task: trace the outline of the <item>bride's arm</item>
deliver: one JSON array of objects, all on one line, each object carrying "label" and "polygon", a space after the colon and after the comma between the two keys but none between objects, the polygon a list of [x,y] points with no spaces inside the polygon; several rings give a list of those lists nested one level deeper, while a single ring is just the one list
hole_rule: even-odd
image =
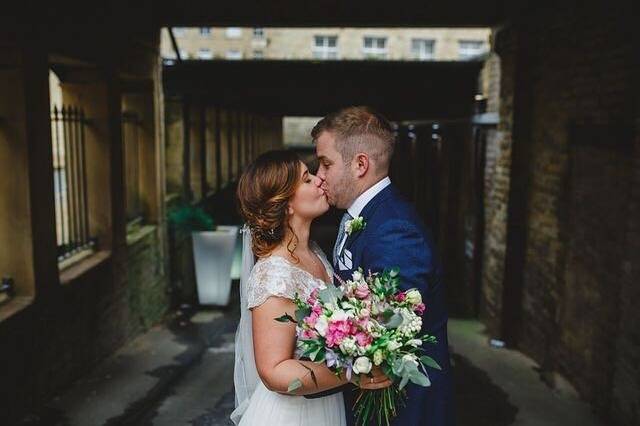
[{"label": "bride's arm", "polygon": [[[313,394],[344,385],[349,382],[344,378],[339,378],[324,365],[312,362],[293,359],[296,339],[295,324],[289,322],[283,323],[274,320],[286,312],[293,317],[296,308],[293,302],[287,299],[278,297],[270,297],[261,305],[253,309],[252,320],[254,351],[257,370],[262,381],[269,390],[281,393],[286,393],[291,382],[297,378],[301,380],[303,386],[295,391],[296,395]],[[383,381],[384,382],[362,385],[369,389],[387,387],[391,382]],[[308,369],[313,369],[317,382],[317,388]]]}]

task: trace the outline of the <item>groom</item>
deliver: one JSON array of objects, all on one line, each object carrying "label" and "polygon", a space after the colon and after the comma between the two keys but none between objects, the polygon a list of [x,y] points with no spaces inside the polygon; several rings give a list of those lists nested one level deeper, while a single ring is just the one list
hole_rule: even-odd
[{"label": "groom", "polygon": [[[447,315],[443,283],[434,245],[413,207],[399,195],[388,177],[389,168],[394,146],[394,132],[389,122],[377,113],[366,107],[350,107],[326,116],[312,130],[311,135],[315,144],[319,167],[317,174],[330,204],[344,211],[333,253],[333,262],[336,273],[343,279],[350,279],[353,271],[360,267],[365,271],[381,271],[386,268],[399,266],[402,289],[417,288],[421,293],[427,309],[424,315],[422,332],[434,335],[439,343],[423,345],[426,353],[437,361],[443,371],[427,368],[431,386],[426,388],[412,384],[407,385],[407,405],[399,410],[393,425],[408,425],[449,426],[454,424],[451,375],[447,337]],[[344,393],[348,424],[354,423],[352,408],[356,391],[349,387]],[[364,222],[364,227],[356,231],[346,232],[345,223],[356,218]]]}]

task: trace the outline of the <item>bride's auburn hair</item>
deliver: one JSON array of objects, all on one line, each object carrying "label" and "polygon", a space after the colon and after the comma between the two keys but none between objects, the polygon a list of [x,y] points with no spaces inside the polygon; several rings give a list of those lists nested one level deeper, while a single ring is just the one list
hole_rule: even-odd
[{"label": "bride's auburn hair", "polygon": [[285,238],[287,228],[291,231],[292,238],[287,243],[287,248],[294,258],[293,252],[297,243],[297,238],[288,221],[288,203],[295,193],[300,183],[301,161],[295,151],[275,150],[262,154],[246,168],[239,180],[237,191],[240,212],[251,231],[253,253],[259,257],[264,257],[270,254]]}]

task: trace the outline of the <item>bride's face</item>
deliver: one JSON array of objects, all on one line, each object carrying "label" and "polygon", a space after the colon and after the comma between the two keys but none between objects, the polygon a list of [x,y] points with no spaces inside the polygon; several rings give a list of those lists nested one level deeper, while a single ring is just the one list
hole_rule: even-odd
[{"label": "bride's face", "polygon": [[313,219],[323,214],[330,208],[324,191],[321,187],[322,181],[316,176],[311,174],[305,164],[301,162],[300,171],[300,183],[297,188],[295,193],[289,203],[289,207],[290,213],[305,219]]}]

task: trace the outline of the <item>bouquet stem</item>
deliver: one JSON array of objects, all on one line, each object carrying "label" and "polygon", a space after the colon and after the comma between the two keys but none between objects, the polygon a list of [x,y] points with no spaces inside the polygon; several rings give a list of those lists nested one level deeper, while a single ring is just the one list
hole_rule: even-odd
[{"label": "bouquet stem", "polygon": [[406,394],[404,390],[400,390],[395,384],[394,386],[379,390],[361,390],[354,404],[354,411],[356,419],[356,426],[366,426],[372,424],[376,424],[379,426],[390,426],[390,422],[397,414],[397,407],[400,405],[404,406],[404,401]]}]

